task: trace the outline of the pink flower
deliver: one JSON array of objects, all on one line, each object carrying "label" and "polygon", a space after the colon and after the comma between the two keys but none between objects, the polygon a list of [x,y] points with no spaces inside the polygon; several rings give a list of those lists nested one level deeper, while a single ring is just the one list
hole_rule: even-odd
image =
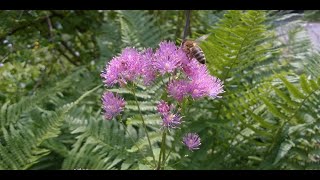
[{"label": "pink flower", "polygon": [[111,120],[112,118],[116,116],[122,112],[125,106],[125,102],[123,98],[119,97],[117,93],[115,96],[112,92],[105,92],[102,97],[102,102],[104,111],[104,115],[107,120]]},{"label": "pink flower", "polygon": [[158,112],[163,116],[169,113],[170,111],[170,107],[167,102],[166,102],[162,100],[158,103],[157,108]]},{"label": "pink flower", "polygon": [[190,94],[194,99],[198,99],[207,96],[213,98],[219,97],[221,96],[217,96],[221,93],[224,92],[222,88],[223,86],[220,80],[212,76],[201,76],[198,78],[190,81],[189,86]]},{"label": "pink flower", "polygon": [[159,49],[155,52],[153,65],[155,69],[156,69],[163,75],[166,73],[171,73],[175,71],[177,69],[181,67],[182,62],[187,61],[187,57],[185,53],[181,50],[183,49],[177,47],[173,42],[168,42],[164,41],[159,44]]},{"label": "pink flower", "polygon": [[142,67],[141,74],[141,75],[143,79],[145,85],[149,85],[155,80],[156,76],[156,71],[153,67],[153,62],[154,56],[151,48],[147,48],[141,55],[142,64],[141,62]]},{"label": "pink flower", "polygon": [[176,114],[175,114],[171,111],[174,111],[174,107],[171,103],[170,107],[169,104],[166,102],[162,100],[158,103],[157,108],[158,112],[160,113],[163,121],[162,122],[162,126],[166,128],[175,128],[179,126],[177,125],[180,125],[182,121],[181,120],[182,117],[180,115]]},{"label": "pink flower", "polygon": [[200,140],[201,142],[201,140],[198,134],[194,133],[187,133],[183,138],[183,144],[185,144],[188,148],[188,149],[192,151],[198,149],[199,149],[199,147],[201,144]]},{"label": "pink flower", "polygon": [[174,81],[170,82],[167,89],[170,96],[171,96],[176,100],[180,102],[184,99],[183,98],[187,96],[189,92],[189,85],[188,81],[184,80],[172,80]]},{"label": "pink flower", "polygon": [[162,125],[163,127],[172,128],[177,128],[181,123],[181,116],[178,115],[178,114],[168,113],[170,114],[165,114],[162,119],[163,121]]},{"label": "pink flower", "polygon": [[209,89],[208,93],[210,97],[215,98],[220,98],[222,97],[218,95],[226,91],[223,90],[223,84],[221,80],[215,77],[211,77],[209,81],[210,81],[208,90]]},{"label": "pink flower", "polygon": [[126,84],[128,80],[129,81],[133,81],[139,76],[142,74],[142,68],[144,67],[143,62],[141,59],[141,56],[138,51],[132,48],[127,48],[122,51],[121,56],[115,57],[107,64],[105,69],[103,73],[102,71],[101,77],[105,80],[103,82],[108,86],[112,86],[117,83],[121,85]]},{"label": "pink flower", "polygon": [[209,73],[208,73],[206,65],[202,64],[199,63],[196,59],[192,59],[192,60],[188,62],[190,63],[184,64],[183,68],[183,72],[191,79],[195,79],[202,75],[202,76],[208,74],[209,76]]},{"label": "pink flower", "polygon": [[224,92],[223,89],[223,85],[221,81],[217,78],[213,76],[211,76],[207,69],[206,65],[200,63],[194,59],[193,58],[190,62],[183,67],[183,70],[190,80],[188,85],[188,89],[190,94],[194,99],[198,99],[203,97],[208,96],[212,98],[220,97],[219,94]]}]

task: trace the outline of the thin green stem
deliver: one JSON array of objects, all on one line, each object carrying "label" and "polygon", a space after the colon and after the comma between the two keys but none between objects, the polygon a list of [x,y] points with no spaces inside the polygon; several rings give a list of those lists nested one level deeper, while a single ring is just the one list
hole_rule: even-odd
[{"label": "thin green stem", "polygon": [[153,151],[153,150],[150,139],[146,126],[141,110],[137,99],[135,91],[135,87],[134,87],[131,89],[135,99],[135,101],[137,105],[138,109],[142,122],[147,138],[148,142],[152,155],[153,161],[155,162],[155,166],[157,166],[155,158]]},{"label": "thin green stem", "polygon": [[161,166],[161,157],[163,156],[163,160],[162,161],[164,161],[165,157],[165,148],[166,134],[166,130],[164,130],[162,136],[161,149],[159,155],[159,159],[158,163],[157,170],[160,170]]},{"label": "thin green stem", "polygon": [[[121,115],[119,121],[121,123],[126,132],[130,138],[132,142],[137,148],[139,152],[141,152],[142,155],[144,159],[146,159],[145,155],[143,153],[140,149],[138,145],[137,146],[134,140],[127,129],[127,128],[123,122],[122,119]],[[154,165],[151,164],[147,161],[146,161],[151,167]]]},{"label": "thin green stem", "polygon": [[163,134],[163,140],[161,150],[163,151],[162,160],[162,168],[161,168],[163,171],[165,164],[165,159],[166,145],[166,129]]},{"label": "thin green stem", "polygon": [[164,161],[164,162],[167,161],[172,151],[172,150],[171,148],[167,156]]},{"label": "thin green stem", "polygon": [[90,90],[86,92],[82,95],[75,101],[74,102],[73,104],[64,110],[64,112],[68,112],[70,109],[76,105],[83,99],[89,95],[93,92],[100,88],[102,85],[102,84],[99,85]]},{"label": "thin green stem", "polygon": [[162,149],[162,147],[159,153],[159,157],[158,164],[156,170],[160,170],[161,163]]},{"label": "thin green stem", "polygon": [[184,156],[175,163],[170,165],[170,167],[171,167],[179,163],[186,157],[188,156],[186,155]]}]

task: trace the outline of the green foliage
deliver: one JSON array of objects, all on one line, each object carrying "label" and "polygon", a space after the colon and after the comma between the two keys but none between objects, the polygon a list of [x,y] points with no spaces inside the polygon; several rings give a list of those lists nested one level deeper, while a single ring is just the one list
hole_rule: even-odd
[{"label": "green foliage", "polygon": [[[24,117],[20,120],[26,122],[20,123],[11,124],[8,128],[2,126],[2,135],[0,147],[1,161],[0,165],[1,169],[27,169],[35,163],[37,163],[40,158],[48,154],[49,151],[40,147],[41,143],[48,139],[58,136],[60,132],[60,128],[63,124],[64,116],[70,109],[79,103],[79,101],[89,94],[92,90],[83,94],[79,99],[74,102],[65,105],[59,108],[55,111],[48,111],[37,108],[34,110],[28,118]],[[7,113],[9,117],[13,111],[8,111]],[[20,106],[16,106],[12,108],[19,107]],[[28,110],[29,108],[25,109]]]},{"label": "green foliage", "polygon": [[319,67],[320,63],[320,53],[318,52],[319,53],[314,53],[308,57],[308,58],[310,62],[304,67],[307,69],[307,73],[313,76],[314,77],[318,77],[320,76],[319,72],[320,73],[317,67]]},{"label": "green foliage", "polygon": [[124,46],[146,47],[150,47],[152,48],[156,47],[159,43],[161,41],[167,38],[165,37],[167,30],[160,27],[156,25],[156,17],[149,15],[145,12],[141,11],[120,11],[118,15],[121,27],[121,38]]},{"label": "green foliage", "polygon": [[[121,129],[121,124],[114,122],[109,122],[105,121],[98,117],[97,120],[91,119],[86,126],[79,127],[71,133],[82,133],[76,137],[77,141],[73,144],[72,149],[68,153],[65,160],[63,162],[62,169],[113,169],[117,168],[126,169],[133,165],[137,158],[142,158],[133,155],[125,150],[132,146],[132,142],[123,129]],[[135,139],[138,137],[130,137]]]},{"label": "green foliage", "polygon": [[231,11],[224,15],[225,18],[218,23],[218,27],[213,29],[206,42],[203,43],[202,47],[206,55],[209,66],[208,67],[212,73],[223,80],[228,80],[228,84],[243,83],[239,78],[248,79],[247,83],[255,83],[250,80],[259,73],[262,71],[257,72],[253,71],[253,67],[258,67],[263,61],[267,61],[272,51],[271,43],[266,40],[271,37],[271,32],[268,32],[266,26],[263,24],[266,18],[266,14],[262,11],[250,11],[243,13],[239,11]]},{"label": "green foliage", "polygon": [[[249,11],[245,12],[235,11],[229,11],[219,23],[218,27],[214,28],[206,42],[201,45],[207,57],[209,67],[212,73],[225,81],[225,92],[222,98],[217,101],[210,101],[196,103],[189,113],[191,121],[187,126],[200,134],[206,144],[195,154],[181,162],[179,168],[222,169],[308,169],[319,169],[316,160],[311,161],[309,152],[315,152],[318,147],[314,138],[306,132],[312,132],[316,134],[318,115],[318,87],[317,80],[309,80],[303,75],[298,79],[294,73],[290,76],[280,72],[293,67],[290,63],[281,65],[282,61],[276,59],[279,49],[274,49],[272,45],[272,34],[264,24],[266,14],[261,11]],[[295,139],[303,140],[307,147]],[[303,152],[305,156],[299,155],[298,151]],[[196,111],[199,116],[192,116]],[[300,86],[295,85],[300,81]],[[262,73],[267,70],[270,73]],[[191,158],[193,163],[190,165]],[[307,139],[306,134],[310,136]]]},{"label": "green foliage", "polygon": [[[142,49],[148,47],[155,48],[162,40],[181,41],[185,20],[185,11],[56,11],[0,11],[3,21],[0,27],[1,50],[0,63],[4,64],[0,69],[0,169],[155,169],[154,163],[141,119],[140,112],[145,121],[149,134],[155,160],[159,158],[161,135],[160,127],[161,119],[155,108],[156,103],[166,96],[164,83],[170,80],[158,81],[148,87],[138,83],[128,86],[135,89],[103,88],[99,75],[106,63],[128,46],[133,46]],[[275,11],[192,11],[189,38],[196,38],[203,34],[212,34],[200,45],[206,56],[211,74],[223,80],[225,92],[220,99],[215,100],[205,99],[194,101],[187,100],[182,103],[183,107],[184,123],[179,131],[170,132],[166,143],[168,160],[165,169],[319,169],[320,146],[319,125],[320,87],[319,54],[313,53],[307,32],[302,25],[319,12],[306,12],[307,18]],[[100,99],[104,89],[121,94],[127,102],[125,110],[119,118],[108,121],[103,118]],[[182,135],[188,132],[197,132],[201,138],[201,149],[191,152],[182,146],[181,139]]]},{"label": "green foliage", "polygon": [[[307,165],[311,162],[309,155],[310,151],[318,148],[313,142],[317,140],[313,136],[318,132],[318,112],[318,107],[319,89],[319,85],[313,80],[307,80],[304,75],[300,76],[299,84],[295,85],[288,81],[286,77],[281,75],[275,75],[275,81],[279,79],[280,83],[266,83],[263,88],[259,88],[254,96],[251,98],[246,94],[232,105],[237,108],[237,112],[232,112],[231,116],[236,126],[241,127],[239,130],[241,137],[237,137],[233,140],[239,148],[250,150],[250,156],[259,158],[264,160],[259,163],[259,168],[266,169],[274,168],[293,169],[300,164],[300,168],[307,169],[313,168]],[[236,147],[233,152],[237,154]],[[311,89],[311,83],[315,84]],[[307,147],[300,143],[306,143]],[[258,144],[260,150],[256,149]],[[245,137],[245,140],[239,140]],[[302,156],[303,153],[308,156]],[[242,132],[246,132],[244,135]]]}]

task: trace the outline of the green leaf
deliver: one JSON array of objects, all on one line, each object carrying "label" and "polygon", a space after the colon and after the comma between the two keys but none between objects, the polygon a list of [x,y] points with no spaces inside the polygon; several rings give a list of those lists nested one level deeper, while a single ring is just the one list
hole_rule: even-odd
[{"label": "green leaf", "polygon": [[305,97],[300,91],[285,78],[281,76],[279,76],[279,77],[285,85],[286,87],[293,96],[299,99],[304,99]]}]

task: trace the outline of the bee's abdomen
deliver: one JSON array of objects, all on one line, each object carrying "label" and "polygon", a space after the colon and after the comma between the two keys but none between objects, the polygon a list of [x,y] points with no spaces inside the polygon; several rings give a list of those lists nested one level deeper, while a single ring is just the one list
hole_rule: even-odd
[{"label": "bee's abdomen", "polygon": [[205,58],[203,51],[199,48],[193,48],[192,53],[194,58],[196,58],[200,63],[205,64],[206,59]]}]

